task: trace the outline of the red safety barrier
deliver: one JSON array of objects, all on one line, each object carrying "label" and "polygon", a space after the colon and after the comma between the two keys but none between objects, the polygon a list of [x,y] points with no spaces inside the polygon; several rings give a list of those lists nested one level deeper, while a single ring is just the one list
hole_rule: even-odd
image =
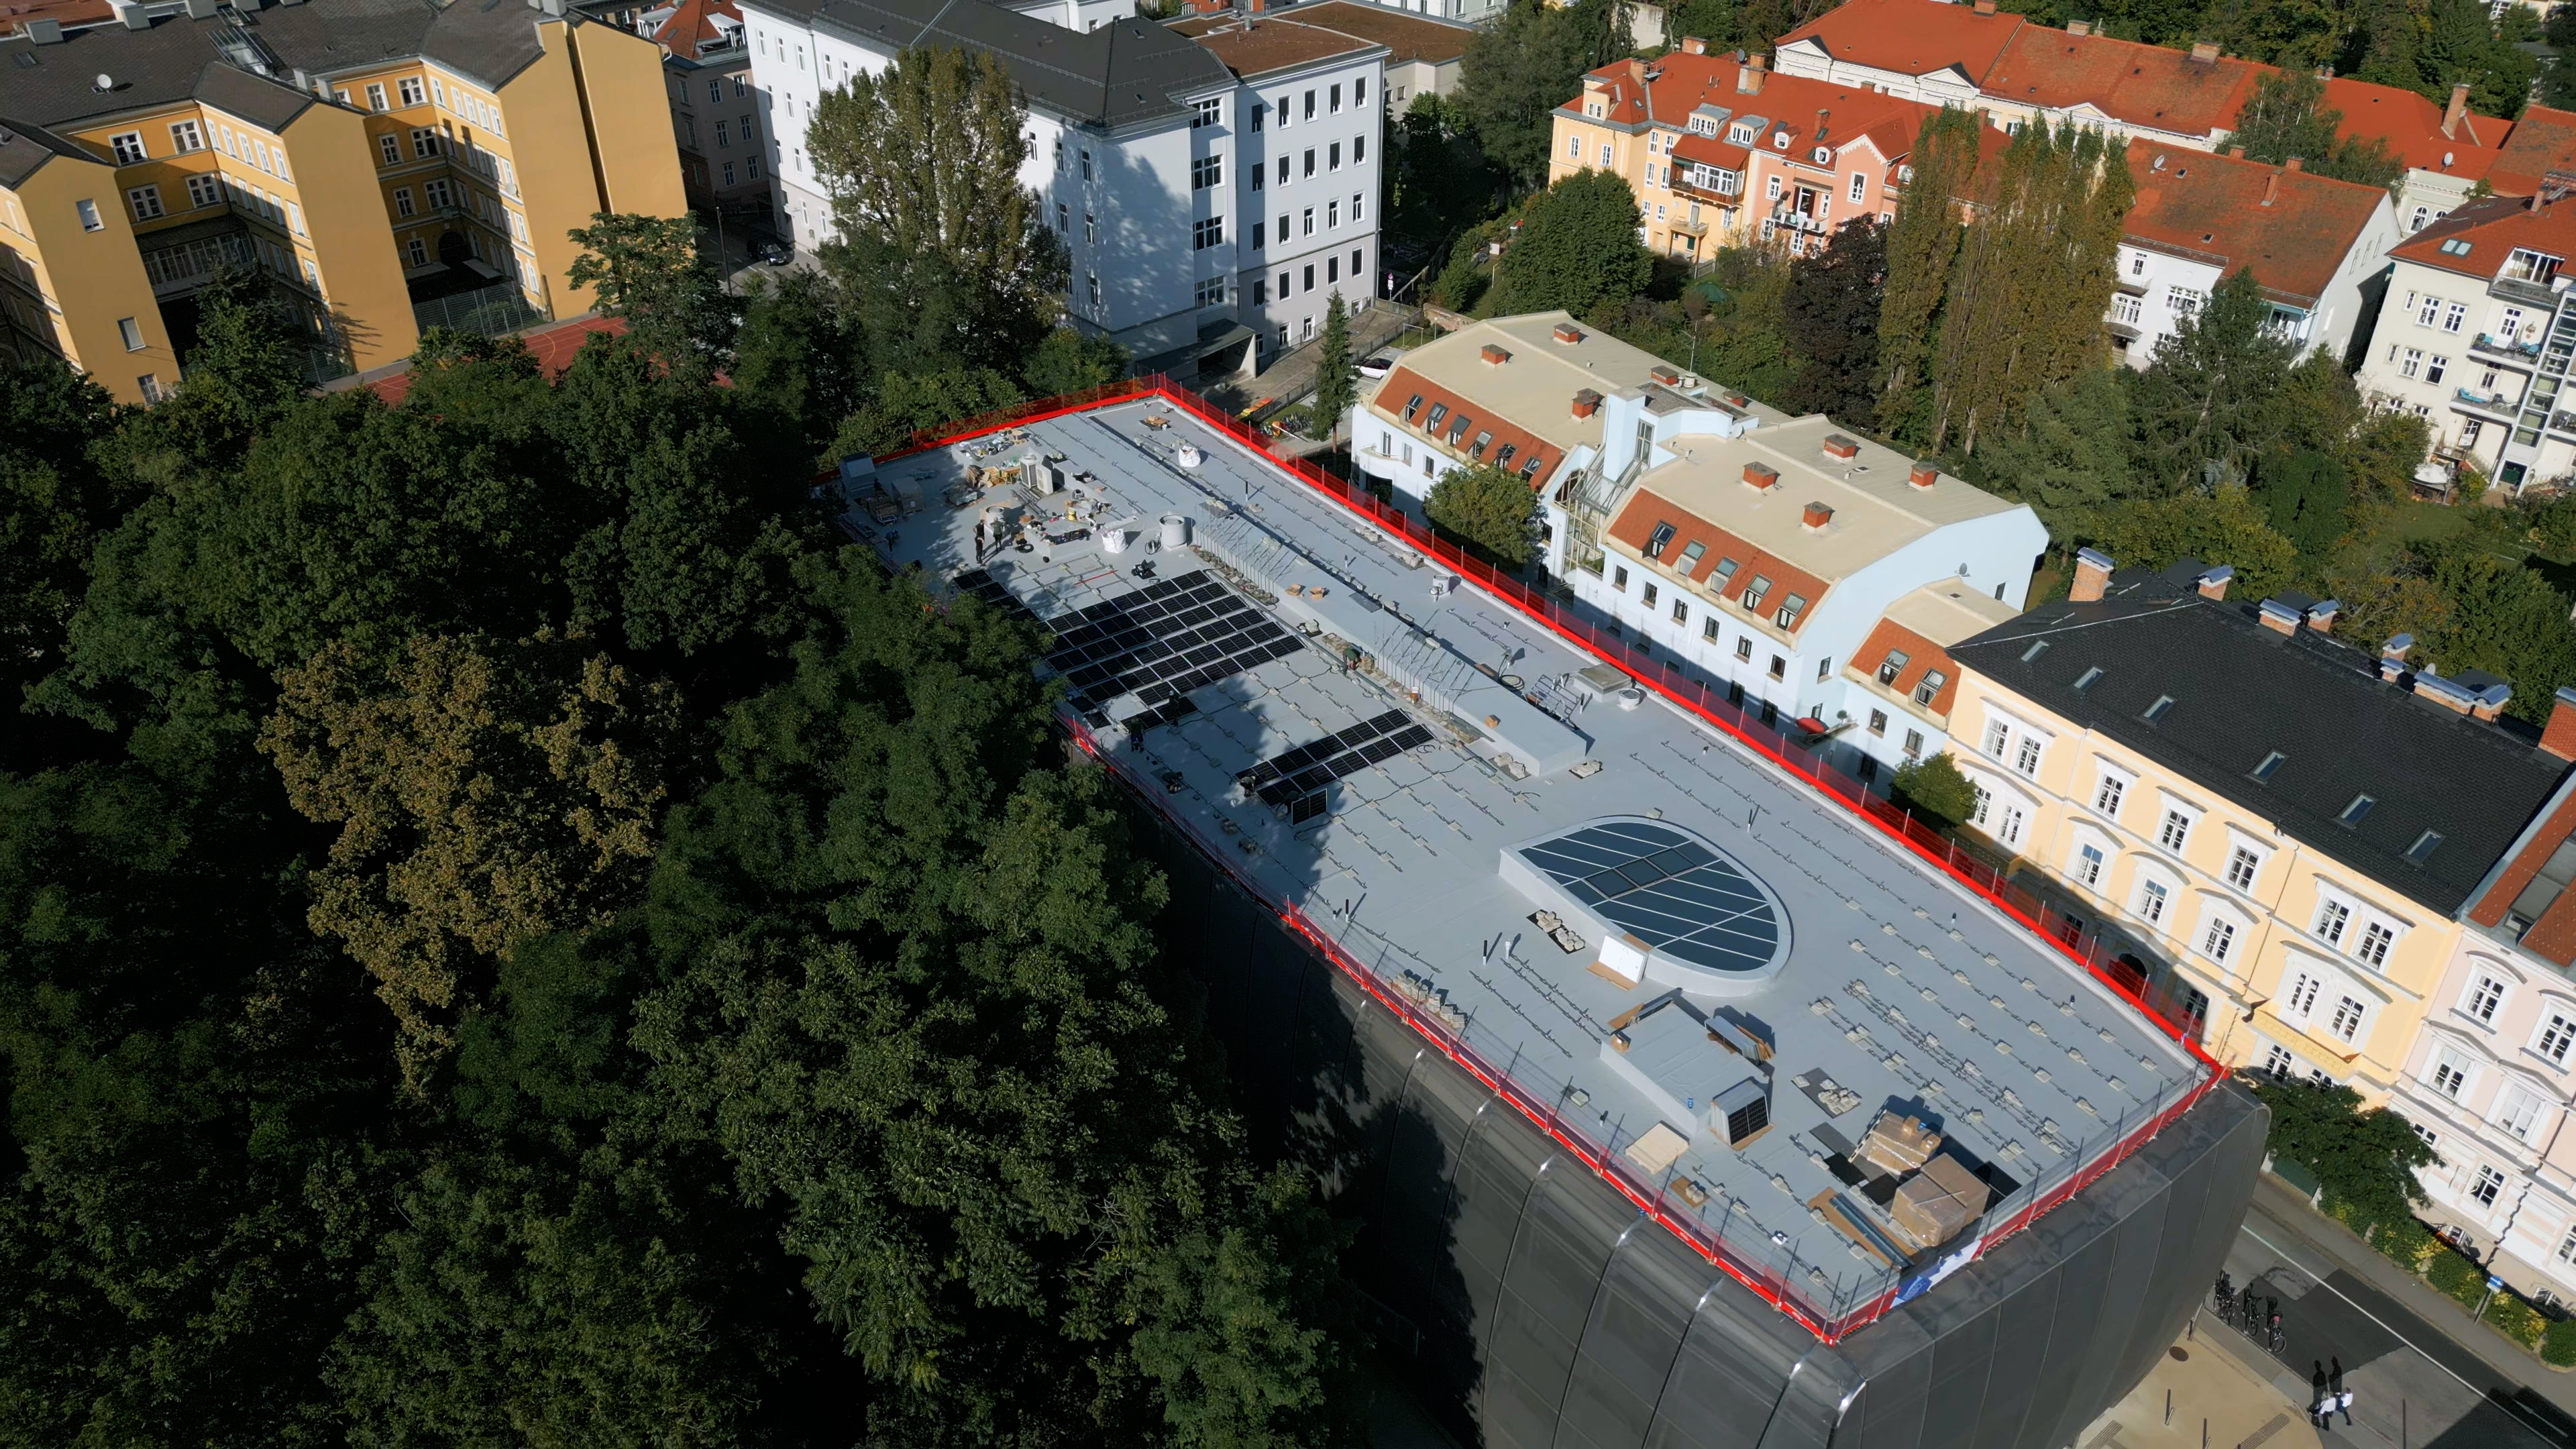
[{"label": "red safety barrier", "polygon": [[[1702,684],[1685,693],[1647,654],[1569,614],[1562,604],[1438,539],[1424,524],[1300,458],[1277,457],[1265,435],[1160,374],[991,413],[933,433],[916,433],[913,445],[889,458],[1129,398],[1157,395],[1238,441],[1336,503],[1408,540],[1483,589],[1781,767],[1958,881],[2085,970],[2177,1043],[2204,1069],[2200,1078],[2119,1137],[2112,1147],[2043,1188],[2035,1182],[2030,1200],[1980,1232],[1979,1255],[2077,1194],[2128,1158],[2227,1077],[2227,1070],[2196,1041],[2194,1019],[2166,1010],[2172,1000],[2101,960],[2102,946],[2065,915],[1835,768],[1800,749]],[[1720,1269],[1829,1344],[1875,1320],[1897,1303],[1904,1284],[1897,1273],[1861,1301],[1821,1309],[1791,1280],[1799,1266],[1794,1254],[1787,1269],[1766,1265],[1731,1245],[1723,1230],[1676,1212],[1668,1196],[1669,1181],[1650,1184],[1603,1143],[1564,1120],[1555,1102],[1541,1101],[1448,1024],[1418,1008],[1289,901],[1275,898],[1146,782],[1127,777],[1078,719],[1066,720],[1074,740],[1179,831],[1199,853],[1265,905],[1344,975],[1630,1200]]]}]

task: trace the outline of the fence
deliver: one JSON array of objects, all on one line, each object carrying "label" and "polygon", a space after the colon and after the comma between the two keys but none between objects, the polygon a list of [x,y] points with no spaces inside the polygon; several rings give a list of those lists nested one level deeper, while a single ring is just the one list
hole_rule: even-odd
[{"label": "fence", "polygon": [[[936,431],[919,432],[896,456],[1122,400],[1158,395],[1334,500],[1446,564],[1493,596],[1613,665],[1797,778],[1989,901],[2126,1001],[2185,1050],[2201,1069],[2198,1077],[2160,1088],[2152,1100],[2121,1114],[2109,1149],[2024,1184],[1992,1209],[1968,1252],[1978,1256],[2081,1191],[2120,1164],[2227,1077],[2195,1039],[2197,1025],[2167,993],[2144,985],[2135,972],[2105,961],[2104,945],[2077,922],[1845,774],[1795,746],[1704,684],[1690,685],[1560,604],[1432,535],[1425,525],[1302,459],[1277,456],[1263,434],[1159,374],[989,413]],[[1164,791],[1125,771],[1077,719],[1069,726],[1077,743],[1126,782],[1184,838],[1386,1010],[1404,1020],[1447,1057],[1722,1271],[1829,1343],[1871,1322],[1927,1285],[1924,1274],[1874,1273],[1848,1284],[1767,1239],[1728,1235],[1735,1204],[1729,1198],[1712,1227],[1705,1204],[1691,1206],[1670,1195],[1671,1172],[1651,1180],[1617,1152],[1616,1132],[1602,1140],[1562,1115],[1561,1105],[1573,1082],[1548,1083],[1469,1019],[1455,1027],[1424,1010],[1295,905],[1266,891],[1191,819],[1164,804]]]},{"label": "fence", "polygon": [[481,288],[412,304],[417,327],[424,332],[435,326],[485,336],[498,336],[546,320],[544,314],[527,302],[518,284],[507,280]]}]

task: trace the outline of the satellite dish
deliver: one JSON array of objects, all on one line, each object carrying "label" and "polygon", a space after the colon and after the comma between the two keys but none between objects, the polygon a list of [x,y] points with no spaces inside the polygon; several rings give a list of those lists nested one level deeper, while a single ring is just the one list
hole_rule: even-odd
[{"label": "satellite dish", "polygon": [[114,83],[112,77],[106,73],[101,73],[94,78],[94,90],[103,93],[114,90]]}]

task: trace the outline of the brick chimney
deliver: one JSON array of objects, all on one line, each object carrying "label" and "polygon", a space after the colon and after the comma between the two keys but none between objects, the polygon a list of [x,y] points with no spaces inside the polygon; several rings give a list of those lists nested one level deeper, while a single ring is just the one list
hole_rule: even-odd
[{"label": "brick chimney", "polygon": [[1810,531],[1821,532],[1830,524],[1834,511],[1831,507],[1821,502],[1810,501],[1804,508],[1802,522],[1804,527]]},{"label": "brick chimney", "polygon": [[2197,590],[2200,596],[2216,601],[2223,601],[2234,573],[2232,566],[2220,565],[2207,570],[2196,581]]},{"label": "brick chimney", "polygon": [[2243,145],[2237,145],[2229,148],[2227,154],[2232,159],[2245,159],[2246,149]]},{"label": "brick chimney", "polygon": [[1981,16],[1993,16],[1997,10],[1996,0],[1975,0],[1974,13]]},{"label": "brick chimney", "polygon": [[1858,444],[1848,437],[1837,433],[1828,435],[1822,442],[1822,449],[1825,454],[1836,459],[1848,460],[1857,456]]},{"label": "brick chimney", "polygon": [[2209,42],[2194,43],[2191,52],[2191,58],[2196,64],[2213,65],[2220,57],[2220,48],[2217,44]]},{"label": "brick chimney", "polygon": [[1667,365],[1658,365],[1650,369],[1650,377],[1654,382],[1667,386],[1672,386],[1678,384],[1682,375],[1678,369]]},{"label": "brick chimney", "polygon": [[2453,86],[2441,126],[2442,133],[2446,139],[2456,139],[2458,129],[2467,112],[2467,105],[2471,87],[2466,83],[2458,83]]},{"label": "brick chimney", "polygon": [[2552,710],[2539,745],[2542,751],[2563,760],[2576,761],[2576,689],[2561,686],[2554,696]]},{"label": "brick chimney", "polygon": [[2285,636],[2294,635],[2302,624],[2302,615],[2300,611],[2277,599],[2267,598],[2258,605],[2257,620],[2265,627]]},{"label": "brick chimney", "polygon": [[2320,633],[2331,634],[2334,622],[2340,611],[2339,600],[2328,599],[2311,606],[2306,613],[2305,621],[2308,627]]},{"label": "brick chimney", "polygon": [[1591,389],[1583,389],[1574,394],[1572,402],[1572,416],[1579,418],[1590,418],[1597,412],[1603,399],[1601,394]]},{"label": "brick chimney", "polygon": [[1757,491],[1765,491],[1777,485],[1780,476],[1778,470],[1760,462],[1749,462],[1743,467],[1742,480]]},{"label": "brick chimney", "polygon": [[1703,38],[1684,36],[1681,41],[1681,48],[1684,53],[1694,55],[1704,55],[1708,53],[1707,43]]},{"label": "brick chimney", "polygon": [[2260,204],[2266,207],[2274,206],[2279,190],[2281,172],[2277,170],[2267,175],[2265,192]]},{"label": "brick chimney", "polygon": [[2302,157],[2292,156],[2285,159],[2284,168],[2287,172],[2296,173],[2303,171],[2304,162]]},{"label": "brick chimney", "polygon": [[2088,546],[2078,552],[2074,579],[2069,594],[2069,602],[2082,603],[2099,601],[2104,595],[2108,580],[2115,567],[2112,557]]},{"label": "brick chimney", "polygon": [[1913,488],[1928,490],[1935,486],[1939,477],[1939,471],[1936,464],[1928,460],[1914,462],[1909,472],[1908,481]]},{"label": "brick chimney", "polygon": [[2380,674],[2384,682],[2395,682],[2406,672],[2406,657],[2414,642],[2410,633],[2400,633],[2390,637],[2383,646],[2380,661]]},{"label": "brick chimney", "polygon": [[1579,328],[1570,322],[1556,324],[1552,332],[1553,341],[1565,344],[1576,344],[1581,342],[1585,335]]},{"label": "brick chimney", "polygon": [[1759,94],[1763,88],[1766,62],[1763,57],[1756,55],[1748,58],[1738,70],[1736,89],[1741,94]]},{"label": "brick chimney", "polygon": [[2069,20],[2066,25],[2066,33],[2074,37],[2085,37],[2091,34],[2092,27],[2090,21],[2078,20]]},{"label": "brick chimney", "polygon": [[2510,686],[2499,684],[2488,688],[2470,708],[2471,717],[2486,722],[2493,722],[2498,718],[2511,696]]},{"label": "brick chimney", "polygon": [[1486,364],[1499,366],[1509,361],[1512,353],[1498,345],[1489,343],[1482,346],[1480,353],[1481,358]]}]

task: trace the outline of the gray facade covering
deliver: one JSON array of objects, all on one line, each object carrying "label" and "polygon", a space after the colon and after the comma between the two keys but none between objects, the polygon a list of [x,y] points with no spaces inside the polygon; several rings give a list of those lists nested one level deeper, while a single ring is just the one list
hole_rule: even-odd
[{"label": "gray facade covering", "polygon": [[2266,1114],[2232,1086],[2210,1096],[2083,1194],[1916,1299],[1835,1345],[1825,1345],[1702,1259],[1316,955],[1186,846],[1166,835],[1161,854],[1174,886],[1165,947],[1201,968],[1249,1114],[1267,1149],[1304,1156],[1333,1184],[1336,1209],[1364,1225],[1351,1265],[1358,1284],[1394,1314],[1380,1338],[1452,1431],[1487,1446],[1582,1446],[1586,1449],[2061,1449],[2144,1374],[2209,1289],[2260,1169]]}]

